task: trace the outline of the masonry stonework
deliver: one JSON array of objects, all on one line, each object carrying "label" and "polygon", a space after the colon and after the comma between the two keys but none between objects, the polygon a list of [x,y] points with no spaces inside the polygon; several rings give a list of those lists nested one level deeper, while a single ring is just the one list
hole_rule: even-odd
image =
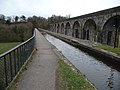
[{"label": "masonry stonework", "polygon": [[117,46],[116,47],[120,45],[120,6],[117,7],[108,9],[100,11],[93,13],[88,14],[76,17],[67,19],[61,22],[54,23],[50,25],[50,30],[53,32],[59,33],[75,37],[76,38],[78,38],[92,41],[93,42],[97,42],[113,46]]}]

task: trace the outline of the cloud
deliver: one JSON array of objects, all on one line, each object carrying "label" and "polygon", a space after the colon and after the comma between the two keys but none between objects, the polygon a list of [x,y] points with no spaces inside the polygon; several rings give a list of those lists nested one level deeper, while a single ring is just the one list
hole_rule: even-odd
[{"label": "cloud", "polygon": [[0,11],[2,14],[9,15],[23,15],[23,14],[27,16],[37,15],[40,16],[47,17],[53,15],[51,14],[61,15],[65,15],[63,16],[70,14],[73,18],[73,16],[77,16],[93,12],[109,8],[114,7],[120,5],[120,1],[118,0],[1,0],[0,3],[1,3],[0,8],[1,8]]}]

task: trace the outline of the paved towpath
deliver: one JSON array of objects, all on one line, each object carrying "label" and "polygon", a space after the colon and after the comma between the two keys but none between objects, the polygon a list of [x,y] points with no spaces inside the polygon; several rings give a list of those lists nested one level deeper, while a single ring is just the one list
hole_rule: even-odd
[{"label": "paved towpath", "polygon": [[18,84],[17,90],[55,90],[55,84],[56,74],[56,70],[58,65],[57,61],[58,63],[58,57],[54,52],[53,50],[54,48],[43,36],[37,29],[36,32],[36,44],[37,52],[36,50],[34,57],[33,55],[33,59],[32,63],[28,69],[25,73],[24,77],[22,79]]},{"label": "paved towpath", "polygon": [[54,32],[49,31],[44,29],[39,28],[39,30],[40,30],[53,34],[51,35],[60,36],[66,39],[67,39],[77,42],[79,42],[81,44],[86,45],[91,47],[97,45],[102,45],[100,43],[88,40],[84,40],[79,38],[76,38],[72,36],[62,34]]}]

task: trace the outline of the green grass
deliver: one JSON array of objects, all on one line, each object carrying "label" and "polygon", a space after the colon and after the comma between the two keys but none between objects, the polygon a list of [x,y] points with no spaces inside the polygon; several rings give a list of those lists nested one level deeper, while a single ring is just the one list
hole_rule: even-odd
[{"label": "green grass", "polygon": [[119,48],[115,48],[111,46],[105,45],[98,45],[100,46],[95,46],[95,48],[107,50],[107,51],[115,53],[119,55],[120,55],[120,46]]},{"label": "green grass", "polygon": [[59,63],[59,67],[57,72],[58,80],[57,79],[58,84],[57,82],[58,85],[57,88],[58,86],[57,90],[95,90],[93,86],[89,83],[88,82],[83,75],[76,71],[72,70],[72,68],[62,60],[60,60]]},{"label": "green grass", "polygon": [[0,43],[0,54],[1,54],[9,50],[19,44],[21,43],[19,42],[12,42],[8,43]]}]

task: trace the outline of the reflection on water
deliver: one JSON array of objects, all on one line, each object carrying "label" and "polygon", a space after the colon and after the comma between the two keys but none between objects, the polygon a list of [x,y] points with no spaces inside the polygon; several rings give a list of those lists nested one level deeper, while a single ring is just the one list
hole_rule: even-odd
[{"label": "reflection on water", "polygon": [[47,40],[53,44],[53,45],[57,47],[59,51],[61,51],[64,56],[69,59],[70,62],[75,65],[77,69],[85,75],[88,79],[89,80],[100,90],[120,90],[120,67],[116,65],[112,64],[114,63],[108,63],[110,62],[106,61],[103,63],[104,60],[100,60],[95,58],[84,52],[66,43],[54,37],[47,34],[45,36]]}]

